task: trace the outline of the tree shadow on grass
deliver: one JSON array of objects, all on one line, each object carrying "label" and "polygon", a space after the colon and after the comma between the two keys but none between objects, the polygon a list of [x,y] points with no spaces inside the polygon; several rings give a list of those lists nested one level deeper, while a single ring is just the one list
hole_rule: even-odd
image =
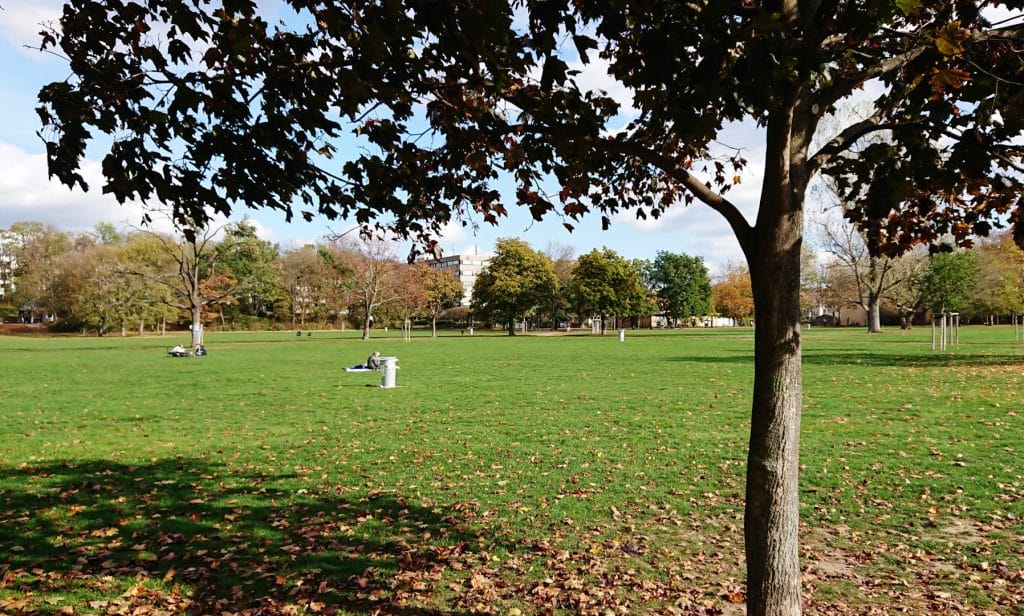
[{"label": "tree shadow on grass", "polygon": [[[803,349],[802,354],[802,361],[805,366],[859,366],[929,368],[946,367],[959,368],[1021,366],[1024,360],[1020,355],[1000,354],[959,354],[937,351],[932,355],[905,355],[893,353],[877,353],[839,349]],[[666,361],[698,364],[704,366],[719,364],[747,364],[753,366],[754,358],[752,353],[739,353],[731,355],[699,356],[687,356],[667,357]]]},{"label": "tree shadow on grass", "polygon": [[459,560],[472,560],[474,551],[495,548],[470,526],[471,507],[442,508],[409,504],[398,495],[333,486],[321,495],[294,493],[278,487],[277,482],[288,478],[232,469],[202,460],[181,458],[131,466],[110,461],[58,462],[0,472],[0,596],[38,597],[39,604],[24,603],[29,613],[58,609],[61,596],[118,598],[126,589],[144,580],[146,591],[136,594],[151,605],[155,591],[177,610],[203,614],[245,610],[268,615],[299,606],[312,611],[343,609],[351,611],[402,614],[454,613],[421,607],[433,595],[441,573]]}]

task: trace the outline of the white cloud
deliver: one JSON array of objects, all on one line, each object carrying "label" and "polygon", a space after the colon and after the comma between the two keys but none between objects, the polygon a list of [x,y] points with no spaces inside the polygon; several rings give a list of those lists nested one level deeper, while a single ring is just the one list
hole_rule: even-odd
[{"label": "white cloud", "polygon": [[1014,25],[1020,25],[1021,21],[1024,21],[1024,12],[1018,9],[1012,9],[1005,6],[991,7],[993,6],[987,6],[982,10],[982,14],[993,23],[1003,27]]},{"label": "white cloud", "polygon": [[[35,221],[53,225],[63,231],[74,232],[92,230],[97,223],[106,222],[123,229],[140,227],[147,209],[137,201],[120,205],[114,197],[101,191],[103,181],[100,163],[89,160],[83,161],[80,172],[90,187],[88,193],[78,188],[70,189],[56,180],[48,179],[45,155],[29,153],[14,145],[0,141],[0,169],[4,170],[0,177],[0,228],[5,228],[16,222]],[[174,233],[174,226],[167,216],[159,214],[159,208],[149,207],[153,221],[146,228],[157,232]],[[270,240],[274,234],[273,228],[255,219],[249,219],[259,237]],[[222,215],[214,215],[210,229],[221,227],[228,221]]]},{"label": "white cloud", "polygon": [[619,114],[628,118],[636,117],[640,113],[633,105],[634,91],[612,76],[608,72],[610,64],[606,59],[597,57],[596,51],[590,55],[590,61],[587,65],[580,61],[568,62],[569,69],[581,71],[574,79],[581,90],[594,92],[601,91],[620,104]]},{"label": "white cloud", "polygon": [[457,221],[449,221],[443,228],[440,234],[439,241],[443,246],[455,245],[465,243],[467,236],[466,228]]},{"label": "white cloud", "polygon": [[48,178],[45,155],[29,153],[7,142],[0,142],[0,166],[4,171],[0,178],[0,228],[8,226],[13,222],[24,221],[37,221],[53,224],[64,230],[80,230],[91,229],[97,222],[110,222],[116,225],[136,225],[142,220],[143,210],[139,205],[119,205],[112,196],[102,194],[98,187],[102,184],[100,164],[90,161],[84,161],[81,172],[92,189],[87,193],[78,188],[71,190],[56,181]]},{"label": "white cloud", "polygon": [[13,47],[21,50],[24,55],[37,60],[40,56],[38,52],[25,46],[38,47],[41,41],[39,33],[43,28],[43,24],[56,22],[60,18],[62,2],[50,0],[31,1],[27,0],[8,0],[3,3],[4,10],[0,19],[0,38],[4,39]]}]

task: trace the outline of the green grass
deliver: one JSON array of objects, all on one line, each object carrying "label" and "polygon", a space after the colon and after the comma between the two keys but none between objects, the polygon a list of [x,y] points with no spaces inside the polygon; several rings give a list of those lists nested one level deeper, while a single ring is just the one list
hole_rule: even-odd
[{"label": "green grass", "polygon": [[[164,350],[184,337],[42,339],[0,336],[0,421],[0,611],[99,613],[149,606],[172,612],[212,613],[239,609],[402,613],[672,611],[728,610],[742,598],[742,499],[752,374],[752,331],[720,329],[591,336],[491,336],[358,340],[349,333],[208,334],[209,357],[173,359]],[[1024,481],[1021,388],[1024,377],[1024,348],[1007,328],[963,327],[958,348],[932,352],[927,328],[868,336],[859,330],[815,328],[804,332],[804,404],[801,488],[806,609],[820,613],[887,611],[1022,614],[1024,610]],[[343,366],[361,362],[372,349],[400,357],[399,388],[381,390],[377,374],[346,374]]]}]

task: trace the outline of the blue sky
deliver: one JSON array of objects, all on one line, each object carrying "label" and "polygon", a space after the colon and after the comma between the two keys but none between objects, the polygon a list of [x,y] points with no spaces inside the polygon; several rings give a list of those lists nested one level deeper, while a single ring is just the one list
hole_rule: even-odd
[{"label": "blue sky", "polygon": [[[142,217],[139,206],[121,206],[97,189],[101,184],[98,159],[84,162],[85,179],[94,187],[90,192],[72,191],[47,177],[43,143],[36,133],[40,126],[35,112],[37,91],[43,84],[65,78],[69,73],[62,59],[26,47],[38,45],[38,32],[43,22],[56,20],[61,4],[54,0],[2,0],[0,16],[0,116],[4,119],[0,126],[0,228],[25,219],[50,223],[66,231],[88,230],[101,221],[121,227],[136,226]],[[658,251],[680,252],[703,257],[714,275],[728,263],[742,260],[737,243],[724,219],[703,205],[680,206],[671,209],[658,221],[636,221],[630,213],[617,216],[608,232],[600,230],[600,216],[587,216],[570,235],[557,218],[536,224],[519,208],[510,207],[510,216],[497,227],[483,225],[476,231],[451,227],[441,241],[445,254],[484,254],[492,251],[495,240],[502,237],[520,237],[542,250],[551,242],[574,246],[578,255],[606,246],[629,258],[653,259]],[[250,218],[262,236],[286,249],[316,240],[332,231],[341,232],[352,226],[344,221],[286,222],[279,212],[246,210],[243,206],[232,219]],[[728,128],[719,138],[727,146],[743,148],[749,163],[742,185],[728,195],[751,219],[755,212],[762,167],[761,134],[751,126],[739,125]],[[593,87],[607,90],[629,108],[629,92],[617,89],[598,68],[582,76]]]}]

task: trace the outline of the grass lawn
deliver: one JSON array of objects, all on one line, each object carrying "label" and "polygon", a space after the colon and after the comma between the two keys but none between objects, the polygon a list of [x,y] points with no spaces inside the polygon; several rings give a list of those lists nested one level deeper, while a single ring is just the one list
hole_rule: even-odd
[{"label": "grass lawn", "polygon": [[[361,341],[348,332],[207,334],[208,357],[171,359],[164,350],[187,337],[59,338],[0,337],[0,613],[130,613],[143,607],[172,612],[461,614],[468,613],[742,613],[743,591],[742,506],[752,371],[752,331],[719,329],[590,336],[469,336]],[[858,329],[805,330],[801,548],[807,613],[908,613],[1024,614],[1024,347],[1006,327],[964,327],[957,347],[932,352],[928,327],[869,336]],[[343,372],[375,349],[400,358],[397,389],[379,389],[379,374]]]}]

